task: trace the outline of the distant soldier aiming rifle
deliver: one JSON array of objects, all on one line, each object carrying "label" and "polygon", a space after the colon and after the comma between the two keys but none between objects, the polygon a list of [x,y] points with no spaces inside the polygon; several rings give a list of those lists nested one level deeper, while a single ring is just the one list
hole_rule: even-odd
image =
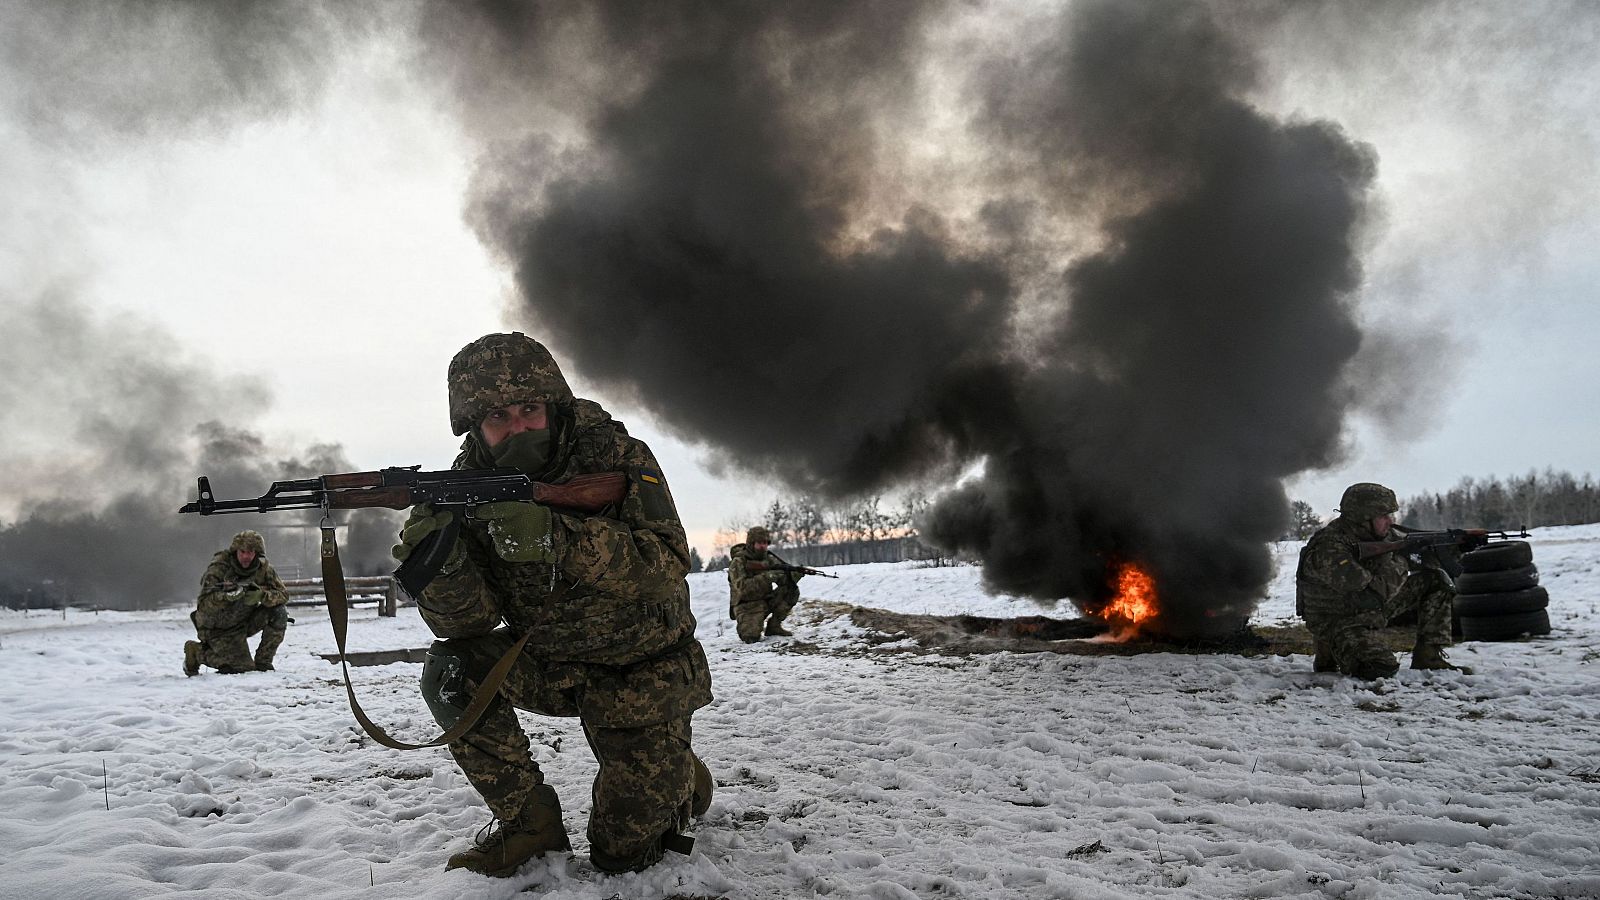
[{"label": "distant soldier aiming rifle", "polygon": [[1512,537],[1507,533],[1465,528],[1430,533],[1403,528],[1393,521],[1399,506],[1393,490],[1375,483],[1356,483],[1345,490],[1340,502],[1338,517],[1311,536],[1301,553],[1296,576],[1297,613],[1303,617],[1315,641],[1314,671],[1335,671],[1361,679],[1388,677],[1397,673],[1400,664],[1381,639],[1380,630],[1401,613],[1415,609],[1418,617],[1411,669],[1471,671],[1448,662],[1442,650],[1452,643],[1451,620],[1455,591],[1453,580],[1439,556],[1482,547],[1492,539]]},{"label": "distant soldier aiming rifle", "polygon": [[730,617],[735,621],[738,635],[746,643],[756,643],[764,636],[791,636],[792,632],[783,628],[782,623],[799,599],[797,579],[805,575],[834,576],[816,569],[790,565],[770,551],[771,537],[767,528],[756,526],[748,529],[745,542],[731,547],[728,574],[730,586]]}]

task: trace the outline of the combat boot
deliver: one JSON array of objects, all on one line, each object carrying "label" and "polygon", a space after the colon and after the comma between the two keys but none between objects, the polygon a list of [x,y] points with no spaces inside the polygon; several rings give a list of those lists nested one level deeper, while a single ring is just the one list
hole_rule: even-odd
[{"label": "combat boot", "polygon": [[447,862],[446,870],[462,868],[491,877],[508,877],[533,857],[552,851],[571,851],[571,844],[563,823],[559,800],[554,789],[545,783],[536,787],[516,818],[502,822],[486,836],[475,841],[472,848],[452,855]]},{"label": "combat boot", "polygon": [[1418,644],[1414,648],[1410,667],[1414,670],[1444,670],[1455,671],[1470,675],[1473,671],[1470,667],[1455,665],[1449,662],[1445,656],[1441,647],[1431,644]]},{"label": "combat boot", "polygon": [[272,661],[270,656],[264,658],[258,654],[255,658],[254,663],[256,670],[261,671],[275,671]]},{"label": "combat boot", "polygon": [[787,630],[782,627],[782,619],[777,616],[771,616],[768,621],[765,630],[765,634],[769,636],[793,636],[793,632]]},{"label": "combat boot", "polygon": [[198,675],[200,671],[201,645],[198,641],[186,641],[184,645],[184,658],[183,671],[186,676],[191,677]]}]

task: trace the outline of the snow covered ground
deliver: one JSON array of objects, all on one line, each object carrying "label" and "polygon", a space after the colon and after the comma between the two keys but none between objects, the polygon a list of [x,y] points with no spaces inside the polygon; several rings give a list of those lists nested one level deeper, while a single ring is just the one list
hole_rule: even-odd
[{"label": "snow covered ground", "polygon": [[[801,614],[798,638],[742,646],[725,620],[726,585],[719,572],[691,578],[718,700],[695,717],[695,743],[720,783],[694,850],[638,875],[600,877],[587,862],[583,832],[594,765],[575,721],[523,717],[549,778],[561,795],[577,853],[536,863],[506,881],[441,868],[489,817],[443,749],[399,753],[372,744],[352,723],[335,668],[313,654],[332,651],[324,613],[299,609],[274,673],[185,678],[179,670],[187,613],[0,613],[0,898],[505,898],[528,888],[551,897],[1115,898],[1119,897],[1600,898],[1600,526],[1542,529],[1534,553],[1552,597],[1553,635],[1523,642],[1461,645],[1451,655],[1478,668],[1475,676],[1410,672],[1372,685],[1310,672],[1310,658],[1155,653],[1128,657],[1001,653],[965,657],[872,650],[849,620]],[[840,580],[806,579],[803,595],[908,612],[1030,615],[1040,608],[982,594],[975,568],[840,567]],[[418,664],[353,669],[367,712],[407,739],[431,738],[433,726],[416,691]],[[352,651],[427,645],[431,637],[412,611],[393,620],[354,614]],[[1256,619],[1267,624],[1292,617],[1292,544],[1283,544],[1279,574]]]}]

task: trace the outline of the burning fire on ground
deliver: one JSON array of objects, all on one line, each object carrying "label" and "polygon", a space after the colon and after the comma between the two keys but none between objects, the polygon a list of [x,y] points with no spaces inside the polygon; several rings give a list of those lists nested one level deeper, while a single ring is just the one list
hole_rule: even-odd
[{"label": "burning fire on ground", "polygon": [[1112,628],[1111,640],[1121,642],[1133,638],[1145,623],[1152,619],[1158,612],[1157,591],[1154,578],[1135,562],[1114,563],[1111,584],[1111,599],[1097,612]]}]

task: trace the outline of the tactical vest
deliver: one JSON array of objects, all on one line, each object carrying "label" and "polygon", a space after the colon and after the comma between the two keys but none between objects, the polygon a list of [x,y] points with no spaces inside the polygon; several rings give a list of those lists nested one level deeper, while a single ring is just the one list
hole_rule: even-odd
[{"label": "tactical vest", "polygon": [[[525,652],[542,659],[624,666],[654,658],[692,643],[695,625],[687,584],[680,572],[647,570],[622,573],[608,572],[613,561],[601,559],[581,561],[594,567],[593,578],[573,579],[558,565],[506,562],[495,553],[485,524],[469,521],[462,532],[469,554],[500,604],[499,614],[515,632],[532,634]],[[556,484],[575,475],[629,470],[649,452],[594,403],[579,400],[568,451],[539,478]],[[640,484],[634,483],[620,506],[603,512],[635,531],[647,531],[670,520],[653,519],[640,495]],[[620,577],[627,587],[611,594],[595,585],[609,574]],[[682,530],[673,512],[669,524]]]}]

